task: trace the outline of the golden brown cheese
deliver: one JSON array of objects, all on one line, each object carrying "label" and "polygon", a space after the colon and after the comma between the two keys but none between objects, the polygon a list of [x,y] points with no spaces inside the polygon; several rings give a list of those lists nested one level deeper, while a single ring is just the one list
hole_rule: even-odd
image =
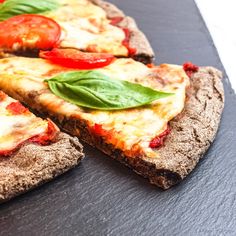
[{"label": "golden brown cheese", "polygon": [[42,59],[15,58],[3,59],[0,65],[0,88],[14,96],[19,96],[23,99],[31,91],[36,91],[41,95],[37,98],[40,105],[55,113],[59,116],[62,115],[68,117],[72,116],[85,120],[90,128],[93,128],[95,124],[100,124],[105,131],[104,138],[107,143],[111,143],[117,148],[121,149],[129,156],[133,156],[136,152],[138,156],[144,154],[151,157],[157,157],[157,154],[149,146],[150,141],[165,130],[168,122],[176,116],[183,110],[185,102],[186,87],[189,86],[189,80],[181,66],[169,65],[165,64],[153,68],[149,68],[141,63],[135,61],[131,59],[118,59],[108,66],[97,70],[116,79],[125,80],[151,87],[158,90],[175,93],[175,95],[158,100],[147,106],[127,110],[111,111],[85,110],[82,108],[67,102],[57,97],[48,89],[47,85],[42,80],[50,78],[69,69],[51,64]]},{"label": "golden brown cheese", "polygon": [[32,137],[38,135],[47,131],[48,126],[48,122],[37,117],[28,111],[21,114],[16,115],[11,113],[7,108],[7,106],[14,102],[18,102],[17,101],[7,96],[2,100],[0,102],[0,153],[4,151],[10,151],[15,149],[18,145]]},{"label": "golden brown cheese", "polygon": [[128,49],[121,43],[125,38],[125,34],[123,30],[110,24],[110,20],[107,19],[106,12],[100,7],[93,4],[87,0],[62,0],[58,2],[62,5],[57,9],[49,12],[44,15],[55,20],[62,28],[62,35],[60,45],[60,47],[67,48],[77,48],[82,50],[100,52],[105,52],[110,53],[117,56],[128,56]]}]

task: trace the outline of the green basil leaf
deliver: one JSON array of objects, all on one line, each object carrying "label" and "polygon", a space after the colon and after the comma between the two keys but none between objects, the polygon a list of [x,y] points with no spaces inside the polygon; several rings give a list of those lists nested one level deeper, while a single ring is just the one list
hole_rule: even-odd
[{"label": "green basil leaf", "polygon": [[101,110],[115,110],[131,108],[142,106],[150,103],[158,99],[164,98],[168,96],[173,95],[172,93],[167,93],[154,90],[148,87],[142,86],[142,85],[121,80],[113,79],[103,74],[96,71],[74,71],[60,74],[50,79],[46,80],[50,89],[54,94],[63,99],[69,102],[83,107]]},{"label": "green basil leaf", "polygon": [[7,19],[16,15],[25,14],[36,14],[52,10],[57,8],[60,5],[54,0],[7,0],[1,4],[0,5],[0,21],[2,21]]}]

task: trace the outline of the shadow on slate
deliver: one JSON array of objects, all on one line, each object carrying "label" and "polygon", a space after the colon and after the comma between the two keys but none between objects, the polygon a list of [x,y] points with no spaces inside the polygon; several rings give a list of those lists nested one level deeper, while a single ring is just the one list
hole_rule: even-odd
[{"label": "shadow on slate", "polygon": [[[228,80],[225,75],[224,81],[226,96],[226,103],[220,129],[215,141],[206,155],[189,177],[180,184],[167,191],[162,191],[151,185],[144,179],[134,174],[131,170],[108,158],[100,152],[85,145],[86,159],[79,166],[60,177],[54,181],[32,191],[0,206],[0,235],[152,235],[235,235],[236,229],[236,199],[235,195],[236,189],[236,123],[235,119],[236,113],[236,97]],[[199,65],[209,65],[214,66],[224,71],[210,36],[193,1],[189,0],[178,1],[174,0],[112,0],[116,4],[128,14],[134,17],[142,30],[146,33],[156,53],[157,63],[174,63],[181,64],[186,61],[191,61]]]}]

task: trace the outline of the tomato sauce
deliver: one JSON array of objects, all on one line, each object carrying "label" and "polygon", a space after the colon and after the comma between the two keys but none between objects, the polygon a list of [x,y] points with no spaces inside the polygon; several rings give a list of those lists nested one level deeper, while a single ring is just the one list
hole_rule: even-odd
[{"label": "tomato sauce", "polygon": [[157,136],[153,139],[151,141],[149,144],[149,147],[152,148],[159,148],[163,146],[164,144],[165,138],[166,140],[167,135],[169,135],[171,131],[170,127],[168,126],[166,130],[159,135]]},{"label": "tomato sauce", "polygon": [[190,62],[187,62],[183,64],[183,68],[186,73],[190,78],[193,74],[194,73],[198,72],[199,68],[199,67],[195,65]]},{"label": "tomato sauce", "polygon": [[13,102],[9,104],[6,108],[6,109],[14,115],[20,115],[25,113],[28,112],[28,109],[24,107],[21,103],[17,101],[18,102]]},{"label": "tomato sauce", "polygon": [[117,25],[125,18],[121,17],[114,17],[109,19],[111,20],[110,24],[120,28],[122,29],[125,35],[125,39],[122,42],[123,46],[125,46],[128,50],[128,52],[130,56],[135,55],[137,50],[135,50],[137,49],[130,46],[130,42],[131,34],[129,29],[128,28],[124,28]]}]

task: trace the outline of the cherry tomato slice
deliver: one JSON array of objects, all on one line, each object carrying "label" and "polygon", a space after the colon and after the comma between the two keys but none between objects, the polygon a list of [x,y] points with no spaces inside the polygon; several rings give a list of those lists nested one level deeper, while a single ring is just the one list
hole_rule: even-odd
[{"label": "cherry tomato slice", "polygon": [[40,53],[40,57],[43,58],[47,59],[54,63],[61,65],[65,67],[83,69],[92,69],[104,67],[108,65],[114,60],[114,56],[110,54],[102,53],[87,53],[74,49],[61,49],[55,48],[51,51],[41,51]]},{"label": "cherry tomato slice", "polygon": [[26,14],[22,15],[18,15],[10,18],[0,23],[0,48],[7,50],[31,49],[38,49],[47,50],[53,48],[59,40],[61,33],[61,29],[59,25],[53,20],[49,18],[43,16],[31,14]]}]

